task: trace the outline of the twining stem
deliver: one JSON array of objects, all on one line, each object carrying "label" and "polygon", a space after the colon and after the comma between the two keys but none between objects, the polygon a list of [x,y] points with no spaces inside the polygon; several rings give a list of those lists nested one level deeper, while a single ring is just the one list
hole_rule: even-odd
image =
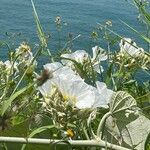
[{"label": "twining stem", "polygon": [[83,127],[83,131],[85,136],[87,140],[90,140],[89,136],[85,127]]},{"label": "twining stem", "polygon": [[101,140],[102,136],[103,130],[105,123],[106,119],[111,115],[111,112],[107,112],[102,118],[99,124],[97,131],[97,138],[98,136]]}]

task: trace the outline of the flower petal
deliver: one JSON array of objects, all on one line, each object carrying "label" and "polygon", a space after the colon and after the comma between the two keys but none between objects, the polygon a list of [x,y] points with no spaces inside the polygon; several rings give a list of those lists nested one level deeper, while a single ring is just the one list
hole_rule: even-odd
[{"label": "flower petal", "polygon": [[138,48],[135,42],[134,42],[129,38],[124,38],[122,39],[121,40],[121,41],[119,45],[120,46],[120,50],[121,52],[125,52],[132,56],[133,57],[137,57],[139,54],[144,52],[145,51],[141,48]]}]

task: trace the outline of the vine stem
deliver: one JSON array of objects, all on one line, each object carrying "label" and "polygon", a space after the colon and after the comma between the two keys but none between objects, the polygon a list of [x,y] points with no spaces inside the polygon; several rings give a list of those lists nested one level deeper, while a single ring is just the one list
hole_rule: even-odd
[{"label": "vine stem", "polygon": [[[60,140],[46,139],[30,138],[13,137],[12,137],[0,137],[0,142],[5,142],[5,143],[9,142],[16,143],[33,144],[52,144],[56,143],[60,145],[62,145],[66,144],[65,141]],[[68,140],[70,141],[66,141],[68,142],[72,145],[70,146],[89,146],[93,147],[94,146],[99,147],[103,147],[105,148],[106,146],[111,149],[114,150],[128,150],[130,149],[126,148],[116,145],[109,143],[105,141],[99,140]]]},{"label": "vine stem", "polygon": [[98,126],[97,133],[97,137],[99,137],[101,139],[103,131],[103,128],[105,124],[106,119],[111,115],[111,112],[107,112],[102,118]]}]

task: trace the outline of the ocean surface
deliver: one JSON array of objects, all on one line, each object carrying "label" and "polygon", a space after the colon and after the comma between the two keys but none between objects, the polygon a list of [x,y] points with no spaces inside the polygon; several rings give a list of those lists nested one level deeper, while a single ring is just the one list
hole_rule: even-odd
[{"label": "ocean surface", "polygon": [[[90,38],[90,34],[95,28],[99,23],[104,24],[107,20],[111,20],[113,25],[112,29],[116,32],[123,36],[132,38],[136,40],[136,35],[119,20],[122,20],[140,31],[144,30],[137,20],[138,12],[134,6],[124,0],[41,0],[34,0],[37,11],[41,22],[45,32],[51,34],[50,42],[53,50],[55,49],[54,45],[58,45],[58,40],[60,37],[63,46],[63,39],[64,43],[67,38],[67,34],[71,33],[74,37],[81,33],[81,37],[75,41],[75,48],[84,49],[90,49],[91,45],[90,46],[91,42],[88,42]],[[12,39],[13,38],[17,38],[21,40],[26,40],[29,42],[35,42],[38,40],[36,32],[36,28],[33,15],[32,8],[30,0],[0,0],[0,40],[7,39],[10,35]],[[61,16],[62,20],[65,24],[63,27],[59,37],[58,38],[58,33],[56,29],[55,20],[56,16]],[[1,52],[0,57],[2,57],[6,54]],[[6,31],[9,36],[6,36]]]},{"label": "ocean surface", "polygon": [[[114,31],[122,36],[131,38],[137,42],[140,47],[145,47],[145,43],[139,39],[135,33],[121,22],[121,20],[125,22],[141,32],[144,32],[144,28],[137,20],[138,12],[134,6],[125,0],[34,0],[37,11],[42,25],[45,33],[50,34],[51,37],[49,43],[49,47],[53,53],[57,52],[59,48],[64,46],[68,38],[68,32],[74,37],[80,34],[80,38],[75,40],[72,47],[74,50],[79,49],[84,49],[91,53],[91,48],[97,44],[105,48],[105,43],[100,40],[96,43],[93,42],[91,38],[91,33],[98,25],[98,23],[103,24],[108,20],[112,21],[113,26],[111,27]],[[11,43],[11,47],[15,49],[16,45],[23,41],[31,42],[33,46],[38,42],[38,37],[36,33],[36,26],[34,20],[31,2],[30,0],[0,0],[0,41],[6,41]],[[57,16],[61,16],[63,26],[60,33],[58,33],[56,28],[55,19]],[[3,46],[0,50],[0,59],[6,60],[8,51]]]}]

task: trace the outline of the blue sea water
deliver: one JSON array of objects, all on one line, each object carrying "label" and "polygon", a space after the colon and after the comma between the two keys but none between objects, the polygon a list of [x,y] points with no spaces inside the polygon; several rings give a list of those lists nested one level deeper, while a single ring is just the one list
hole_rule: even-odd
[{"label": "blue sea water", "polygon": [[[92,47],[95,43],[91,42],[90,34],[95,28],[99,23],[104,24],[107,20],[111,20],[113,25],[112,29],[116,32],[122,36],[126,37],[130,37],[134,39],[140,46],[145,46],[145,43],[138,38],[137,38],[136,34],[123,24],[120,20],[122,20],[130,25],[139,31],[143,32],[143,27],[137,20],[138,12],[135,7],[125,0],[34,0],[37,11],[41,22],[45,32],[51,34],[49,45],[51,51],[55,53],[58,49],[58,42],[60,37],[61,44],[63,48],[63,46],[67,40],[68,34],[69,33],[73,34],[74,37],[81,33],[81,37],[74,41],[73,49],[84,49],[90,52]],[[25,40],[31,43],[38,43],[38,37],[36,33],[36,28],[34,20],[31,2],[30,0],[0,0],[0,41],[13,41],[15,46],[15,41],[20,42]],[[57,29],[56,31],[55,18],[60,15],[62,19],[67,25],[63,27],[62,31],[58,37]],[[7,51],[1,47],[0,52],[0,59],[6,59]],[[99,41],[98,45],[106,47],[102,41],[101,41]],[[7,35],[11,35],[10,37],[5,35],[7,31]],[[18,34],[21,36],[16,36]]]},{"label": "blue sea water", "polygon": [[[64,40],[68,32],[71,32],[75,36],[81,34],[82,36],[77,40],[75,44],[77,48],[83,49],[89,48],[91,45],[88,44],[90,34],[97,25],[97,23],[103,23],[107,21],[107,20],[111,20],[113,24],[113,30],[122,35],[126,37],[129,36],[135,38],[134,33],[124,25],[121,23],[120,19],[124,21],[132,26],[137,29],[142,31],[142,27],[139,23],[136,18],[137,18],[138,13],[135,7],[129,3],[124,0],[41,0],[35,0],[35,4],[42,24],[46,32],[52,34],[51,45],[54,46],[58,42],[58,38],[56,30],[55,21],[55,16],[61,16],[63,20],[68,25],[64,27],[60,36]],[[6,38],[5,36],[5,32],[12,33],[21,33],[22,35],[21,37],[29,41],[37,41],[36,29],[30,0],[0,0],[0,38],[2,39]],[[1,57],[6,54],[1,53],[0,55]]]}]

